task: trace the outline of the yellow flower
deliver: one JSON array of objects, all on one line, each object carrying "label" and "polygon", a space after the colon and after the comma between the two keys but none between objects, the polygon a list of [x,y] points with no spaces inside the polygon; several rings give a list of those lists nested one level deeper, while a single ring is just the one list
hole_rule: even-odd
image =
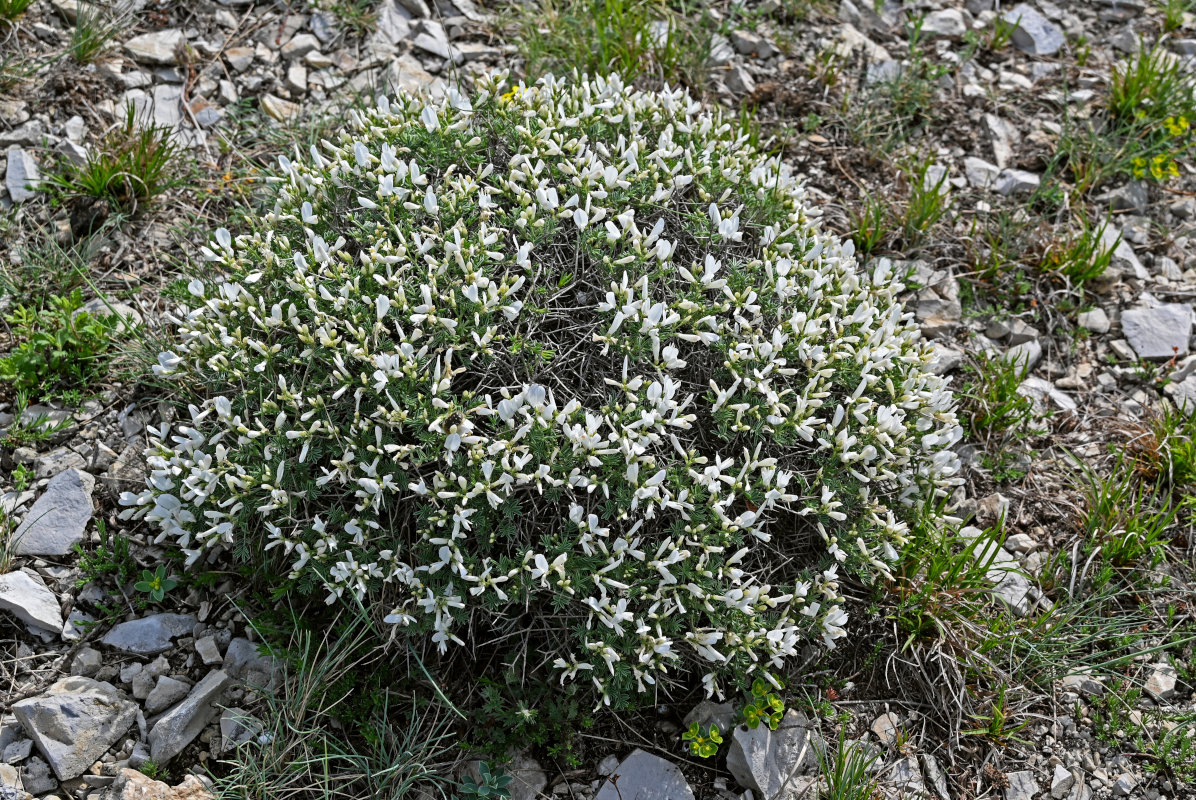
[{"label": "yellow flower", "polygon": [[1133,174],[1135,178],[1140,178],[1144,177],[1146,170],[1146,159],[1142,157],[1136,157],[1132,160]]},{"label": "yellow flower", "polygon": [[515,86],[508,92],[500,96],[500,100],[504,102],[508,102],[521,94],[521,89],[519,86]]},{"label": "yellow flower", "polygon": [[1178,136],[1182,135],[1188,131],[1190,127],[1189,122],[1185,116],[1170,116],[1164,119],[1164,126],[1170,136]]},{"label": "yellow flower", "polygon": [[1179,178],[1178,164],[1172,159],[1167,166],[1167,175],[1172,178]]},{"label": "yellow flower", "polygon": [[1157,180],[1161,180],[1163,176],[1165,169],[1167,157],[1163,155],[1153,157],[1151,160],[1150,169],[1151,175]]}]

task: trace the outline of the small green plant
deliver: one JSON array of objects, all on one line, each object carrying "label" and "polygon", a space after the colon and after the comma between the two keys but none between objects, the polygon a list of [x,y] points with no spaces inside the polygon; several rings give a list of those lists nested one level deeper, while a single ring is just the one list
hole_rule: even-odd
[{"label": "small green plant", "polygon": [[59,170],[49,175],[47,181],[51,188],[67,198],[90,197],[104,200],[117,209],[133,214],[141,206],[168,190],[184,183],[176,163],[186,152],[172,140],[170,129],[154,126],[143,126],[138,123],[135,108],[131,104],[126,108],[124,121],[108,134],[81,166],[65,159],[60,162]]},{"label": "small green plant", "polygon": [[1135,462],[1122,451],[1107,476],[1086,465],[1081,466],[1086,497],[1080,522],[1087,542],[1091,547],[1100,546],[1103,559],[1116,569],[1125,569],[1146,561],[1145,566],[1153,568],[1164,558],[1166,547],[1172,538],[1171,528],[1181,508],[1171,500],[1170,492],[1160,491],[1158,486],[1141,480]]},{"label": "small green plant", "polygon": [[514,18],[520,34],[516,40],[526,59],[528,78],[533,79],[547,72],[567,72],[574,69],[594,75],[617,73],[629,82],[641,77],[673,85],[682,84],[698,94],[706,88],[706,60],[712,43],[712,31],[704,18],[679,13],[658,0],[544,0],[540,3],[520,7]]},{"label": "small green plant", "polygon": [[12,471],[11,477],[15,490],[19,492],[23,491],[29,487],[35,474],[29,466],[25,464],[18,464],[16,468]]},{"label": "small green plant", "polygon": [[1155,441],[1160,470],[1173,488],[1181,492],[1196,482],[1196,416],[1189,415],[1168,402],[1163,404],[1161,411],[1152,420],[1152,433]]},{"label": "small green plant", "polygon": [[52,295],[43,309],[20,305],[5,318],[13,327],[14,334],[20,343],[0,360],[0,379],[20,390],[37,390],[45,394],[72,388],[84,387],[104,373],[117,319],[114,315],[95,315],[80,311],[83,305],[82,292],[77,289],[66,296]]},{"label": "small green plant", "polygon": [[903,242],[906,248],[916,247],[930,230],[941,220],[948,211],[950,206],[946,182],[948,173],[944,168],[935,179],[932,169],[935,165],[933,157],[923,161],[915,163],[907,176],[909,187],[909,197],[899,220]]},{"label": "small green plant", "polygon": [[37,62],[16,53],[6,53],[0,56],[0,92],[8,92],[37,72],[40,66]]},{"label": "small green plant", "polygon": [[177,580],[167,577],[166,566],[159,564],[155,570],[143,570],[140,581],[135,584],[135,589],[149,594],[152,602],[161,602],[167,593],[174,589],[178,584]]},{"label": "small green plant", "polygon": [[25,12],[32,2],[32,0],[0,0],[0,19],[9,22],[14,21]]},{"label": "small green plant", "polygon": [[1186,14],[1196,13],[1196,2],[1192,0],[1163,0],[1161,7],[1163,14],[1162,26],[1165,33],[1169,33],[1179,29],[1183,26]]},{"label": "small green plant", "polygon": [[478,766],[479,780],[475,780],[470,776],[466,776],[460,787],[462,793],[465,797],[482,798],[509,798],[511,793],[509,787],[514,777],[507,774],[502,770],[493,771],[488,762],[480,762]]},{"label": "small green plant", "polygon": [[[779,694],[773,691],[763,678],[757,678],[752,683],[750,697],[742,712],[743,721],[750,729],[755,729],[762,723],[766,724],[769,729],[776,730],[783,718],[785,707],[784,703]],[[783,688],[783,683],[775,688]]]},{"label": "small green plant", "polygon": [[1083,214],[1078,214],[1079,233],[1069,233],[1062,240],[1051,243],[1042,259],[1043,266],[1068,278],[1074,286],[1080,286],[1103,275],[1110,265],[1114,251],[1120,241],[1120,233],[1113,242],[1105,243],[1104,239],[1108,224],[1106,220],[1099,225],[1091,224]]},{"label": "small green plant", "polygon": [[1169,51],[1165,42],[1160,42],[1152,46],[1142,46],[1125,61],[1114,65],[1109,88],[1108,108],[1114,117],[1122,121],[1147,120],[1159,122],[1170,116],[1191,116],[1194,101],[1193,94],[1196,79],[1185,70],[1182,60]]},{"label": "small green plant", "polygon": [[712,723],[707,728],[703,728],[698,722],[694,722],[687,731],[682,734],[682,740],[688,743],[687,748],[690,754],[703,758],[708,758],[716,755],[723,740],[717,726]]},{"label": "small green plant", "polygon": [[961,735],[984,736],[995,742],[1014,741],[1025,744],[1030,743],[1014,735],[1029,726],[1029,719],[1014,727],[1009,727],[1009,714],[1006,695],[1007,689],[1005,684],[1000,684],[991,702],[989,712],[972,716],[982,727],[960,731]]},{"label": "small green plant", "polygon": [[115,14],[97,3],[78,3],[75,23],[67,50],[78,64],[88,64],[96,60],[114,37],[124,30],[128,23],[128,17],[123,14]]},{"label": "small green plant", "polygon": [[327,0],[315,5],[333,14],[344,27],[357,34],[366,34],[373,30],[377,19],[376,4],[371,0]]},{"label": "small green plant", "polygon": [[154,760],[149,759],[142,763],[139,769],[141,773],[154,780],[160,779],[162,772],[161,768]]},{"label": "small green plant", "polygon": [[75,551],[79,557],[78,563],[80,575],[76,582],[76,587],[81,587],[90,582],[99,583],[109,578],[120,587],[126,585],[135,574],[136,564],[131,554],[129,540],[124,536],[110,534],[104,519],[97,519],[96,524],[99,542],[93,551],[88,552],[79,544],[75,544]]},{"label": "small green plant", "polygon": [[868,194],[861,209],[851,211],[852,238],[857,250],[866,256],[871,255],[887,238],[892,228],[892,213],[885,198],[874,194]]},{"label": "small green plant", "polygon": [[16,393],[13,411],[14,420],[0,436],[0,446],[11,448],[41,443],[46,441],[72,424],[70,417],[64,417],[56,421],[51,419],[49,413],[27,414],[30,397],[28,390],[18,389]]},{"label": "small green plant", "polygon": [[875,763],[879,757],[879,753],[869,753],[866,748],[857,743],[848,743],[845,733],[841,731],[833,754],[828,750],[817,750],[821,775],[826,785],[825,793],[819,791],[819,797],[825,800],[872,800],[877,794],[878,790],[876,781],[871,775]]},{"label": "small green plant", "polygon": [[960,395],[964,409],[963,418],[967,419],[971,432],[975,437],[987,440],[1016,433],[1033,417],[1033,401],[1019,392],[1018,388],[1028,372],[1027,363],[995,355],[983,355],[963,368],[971,377],[964,385]]}]

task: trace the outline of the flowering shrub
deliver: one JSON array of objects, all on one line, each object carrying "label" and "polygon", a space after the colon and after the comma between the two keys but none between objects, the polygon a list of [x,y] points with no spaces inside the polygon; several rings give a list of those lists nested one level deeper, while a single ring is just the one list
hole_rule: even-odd
[{"label": "flowering shrub", "polygon": [[886,574],[913,516],[954,483],[959,429],[945,382],[927,371],[931,353],[893,295],[903,287],[884,267],[862,274],[849,246],[820,231],[803,189],[779,160],[756,152],[733,126],[679,92],[642,93],[611,79],[508,87],[505,75],[491,75],[437,103],[407,97],[349,117],[348,131],[297,159],[282,158],[276,205],[255,231],[236,236],[221,228],[204,255],[228,278],[190,283],[196,306],[175,318],[179,345],[160,355],[156,373],[207,390],[183,425],[154,431],[146,490],[122,496],[126,516],[144,517],[193,562],[227,548],[245,558],[284,558],[295,588],[360,598],[410,635],[426,635],[439,648],[531,645],[530,667],[552,665],[562,681],[591,681],[603,701],[619,703],[683,670],[698,669],[710,694],[732,679],[765,677],[813,637],[831,646],[846,631],[839,582],[844,569],[868,580]]}]

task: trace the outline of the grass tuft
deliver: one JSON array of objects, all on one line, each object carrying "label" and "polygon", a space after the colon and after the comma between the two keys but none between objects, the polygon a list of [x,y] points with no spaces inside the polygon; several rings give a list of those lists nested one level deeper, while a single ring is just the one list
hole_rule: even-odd
[{"label": "grass tuft", "polygon": [[103,52],[114,38],[125,29],[129,21],[126,14],[114,13],[94,3],[79,3],[75,23],[68,46],[68,51],[78,64],[89,64],[96,60]]},{"label": "grass tuft", "polygon": [[60,162],[60,169],[46,179],[50,187],[68,198],[89,197],[106,201],[115,208],[133,214],[143,204],[147,203],[164,192],[183,183],[176,163],[187,152],[172,140],[170,130],[161,127],[140,125],[134,107],[129,105],[123,122],[108,134],[82,166],[65,159]]}]

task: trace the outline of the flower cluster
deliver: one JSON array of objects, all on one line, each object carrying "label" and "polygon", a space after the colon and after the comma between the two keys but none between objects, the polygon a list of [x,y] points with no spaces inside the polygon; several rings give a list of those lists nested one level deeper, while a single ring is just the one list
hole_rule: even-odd
[{"label": "flower cluster", "polygon": [[125,515],[144,518],[195,562],[223,551],[282,564],[296,586],[364,600],[390,623],[444,651],[462,645],[530,651],[529,667],[552,666],[561,679],[591,682],[601,702],[620,703],[695,669],[712,695],[730,679],[765,677],[812,639],[833,647],[847,626],[839,582],[846,571],[868,580],[885,575],[912,518],[956,483],[958,427],[950,391],[927,367],[932,354],[894,295],[904,287],[884,266],[865,274],[847,245],[821,230],[801,186],[779,159],[758,153],[736,127],[679,91],[638,92],[612,78],[511,87],[502,73],[435,102],[403,97],[351,116],[338,140],[280,160],[275,207],[253,231],[234,236],[221,228],[204,254],[221,279],[192,281],[193,306],[173,318],[179,344],[161,355],[155,373],[206,390],[180,425],[153,431],[146,490],[124,495]]}]

